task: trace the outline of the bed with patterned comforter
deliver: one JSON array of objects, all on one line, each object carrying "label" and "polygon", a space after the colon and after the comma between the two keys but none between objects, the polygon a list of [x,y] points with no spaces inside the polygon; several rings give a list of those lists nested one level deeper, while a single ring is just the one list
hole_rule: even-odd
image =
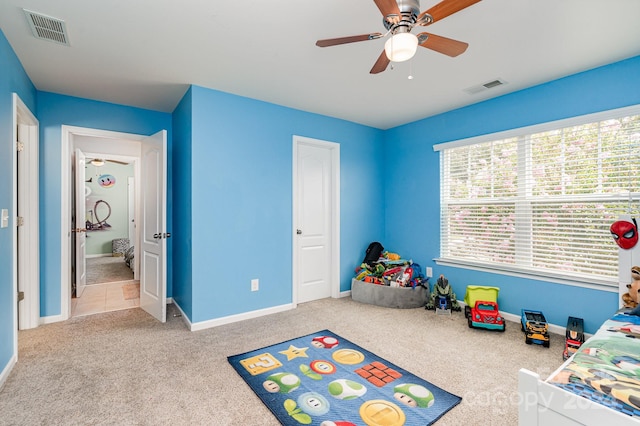
[{"label": "bed with patterned comforter", "polygon": [[582,347],[545,381],[549,383],[626,414],[640,419],[640,317],[627,314],[625,310],[621,310],[611,318],[604,322],[598,331],[581,346]]}]

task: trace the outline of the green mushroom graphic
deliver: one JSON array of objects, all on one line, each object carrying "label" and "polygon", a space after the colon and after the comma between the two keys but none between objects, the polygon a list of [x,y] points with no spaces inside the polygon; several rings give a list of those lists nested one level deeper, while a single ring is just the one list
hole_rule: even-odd
[{"label": "green mushroom graphic", "polygon": [[410,407],[427,408],[433,405],[434,401],[434,396],[430,391],[423,386],[415,384],[400,384],[394,387],[394,398],[400,402]]},{"label": "green mushroom graphic", "polygon": [[263,386],[268,392],[275,393],[288,393],[296,389],[300,386],[301,382],[299,378],[295,374],[284,372],[272,374],[266,378],[265,382],[263,382]]}]

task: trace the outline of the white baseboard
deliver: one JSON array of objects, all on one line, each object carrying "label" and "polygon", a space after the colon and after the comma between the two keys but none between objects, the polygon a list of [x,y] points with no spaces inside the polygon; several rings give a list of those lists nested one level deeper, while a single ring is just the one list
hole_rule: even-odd
[{"label": "white baseboard", "polygon": [[67,320],[68,319],[70,319],[60,314],[58,315],[53,315],[44,317],[40,317],[40,322],[39,320],[40,325],[42,325],[54,323]]},{"label": "white baseboard", "polygon": [[339,298],[350,297],[351,297],[351,290],[347,290],[339,293]]},{"label": "white baseboard", "polygon": [[17,362],[17,356],[13,355],[5,367],[0,375],[0,390],[2,390],[12,370],[16,364]]},{"label": "white baseboard", "polygon": [[192,331],[198,331],[206,329],[250,319],[257,318],[268,315],[288,311],[296,308],[293,304],[287,304],[264,309],[257,310],[234,315],[198,322],[192,323],[178,304],[174,303],[176,307],[180,310],[183,320],[191,332]]},{"label": "white baseboard", "polygon": [[[85,258],[92,258],[109,257],[114,257],[112,253],[105,253],[101,254],[97,254],[85,255]],[[121,256],[120,256],[118,257],[123,257]]]}]

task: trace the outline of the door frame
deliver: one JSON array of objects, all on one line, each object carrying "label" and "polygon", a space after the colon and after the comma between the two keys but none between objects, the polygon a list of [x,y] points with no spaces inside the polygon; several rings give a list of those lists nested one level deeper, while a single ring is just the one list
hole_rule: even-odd
[{"label": "door frame", "polygon": [[[38,164],[39,150],[39,122],[17,94],[13,92],[12,97],[13,121],[13,140],[15,144],[18,140],[18,126],[27,126],[28,132],[25,147],[19,159],[16,146],[13,147],[13,199],[11,224],[12,228],[14,253],[13,276],[13,288],[24,292],[24,298],[18,311],[17,306],[17,292],[14,296],[13,308],[16,312],[14,330],[36,328],[40,322],[40,281],[39,248],[39,168]],[[24,224],[18,233],[17,220],[17,211],[24,218]],[[20,160],[20,167],[16,166]]]},{"label": "door frame", "polygon": [[299,227],[297,221],[299,209],[299,202],[297,194],[298,158],[298,146],[303,144],[329,150],[331,155],[332,180],[331,191],[332,210],[331,215],[332,230],[331,228],[330,263],[332,269],[329,274],[331,285],[331,298],[340,298],[340,143],[332,142],[295,135],[293,135],[292,198],[292,239],[293,243],[292,270],[292,306],[297,308],[298,300],[298,281],[299,261],[299,245],[296,231]]},{"label": "door frame", "polygon": [[[74,146],[73,136],[82,136],[109,139],[115,139],[126,142],[136,142],[141,143],[148,135],[143,135],[72,126],[62,125],[61,150],[61,243],[60,251],[61,255],[61,291],[60,295],[61,311],[60,317],[55,320],[65,321],[71,317],[71,283],[72,279],[71,272],[71,231],[72,209],[71,184],[72,180],[71,153]],[[139,182],[139,168],[136,163],[135,169],[136,181]],[[106,157],[114,157],[117,155],[105,154]],[[98,154],[94,152],[90,154]]]}]

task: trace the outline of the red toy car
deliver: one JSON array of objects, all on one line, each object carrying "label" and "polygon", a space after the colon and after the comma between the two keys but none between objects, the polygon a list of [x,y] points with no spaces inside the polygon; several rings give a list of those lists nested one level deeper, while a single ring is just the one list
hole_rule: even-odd
[{"label": "red toy car", "polygon": [[499,312],[497,303],[492,301],[484,301],[478,300],[471,309],[468,319],[468,324],[470,328],[484,328],[505,331],[506,327],[504,319]]}]

